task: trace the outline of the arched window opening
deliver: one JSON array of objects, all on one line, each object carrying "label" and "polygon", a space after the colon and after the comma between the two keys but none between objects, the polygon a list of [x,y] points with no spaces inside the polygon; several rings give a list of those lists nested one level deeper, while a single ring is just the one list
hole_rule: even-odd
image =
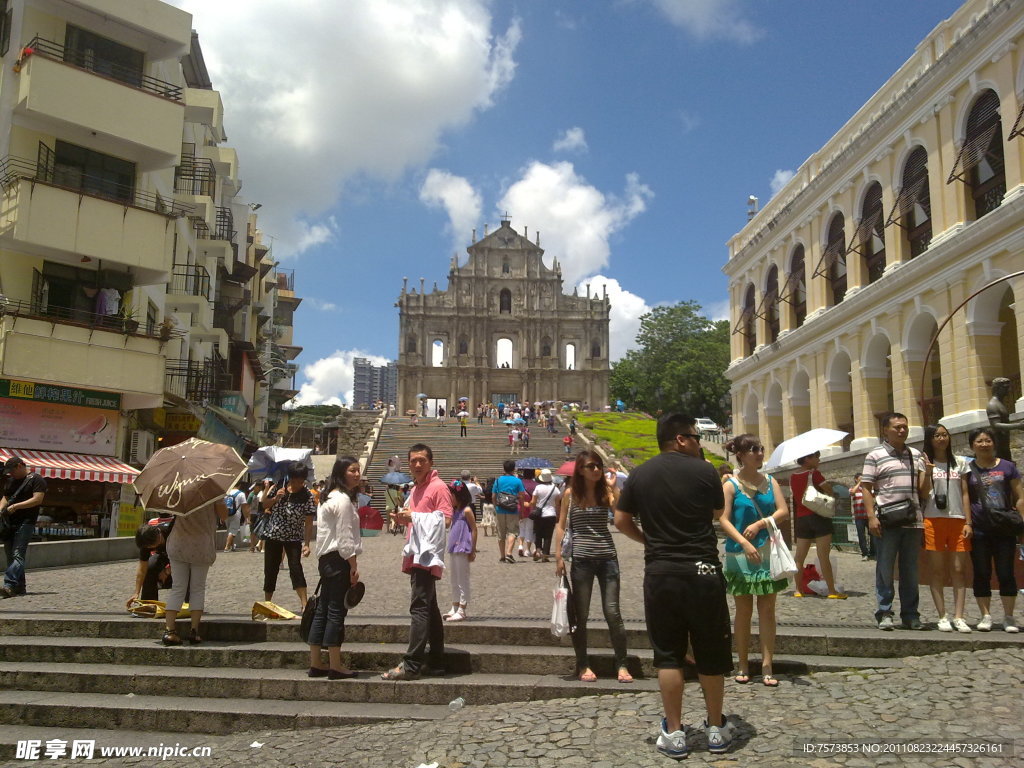
[{"label": "arched window opening", "polygon": [[464,355],[468,354],[468,340],[464,337],[460,337],[458,344],[458,355]]},{"label": "arched window opening", "polygon": [[499,295],[499,313],[511,313],[512,299],[510,290],[504,288]]},{"label": "arched window opening", "polygon": [[801,327],[805,321],[807,313],[806,298],[805,256],[803,245],[797,245],[791,257],[789,274],[786,291],[780,298],[789,302],[793,309],[794,315],[795,327]]},{"label": "arched window opening", "polygon": [[502,274],[510,274],[511,271],[510,266],[510,262],[506,258],[502,264]]},{"label": "arched window opening", "polygon": [[904,228],[908,242],[910,258],[914,258],[928,249],[932,235],[932,225],[927,160],[927,151],[922,147],[917,147],[908,157],[902,174],[902,186],[896,209],[900,218],[897,222]]},{"label": "arched window opening", "polygon": [[755,311],[755,288],[751,282],[747,288],[739,319],[733,330],[733,334],[739,333],[741,337],[741,356],[746,357],[752,355],[756,344]]},{"label": "arched window opening", "polygon": [[415,336],[408,336],[406,340],[406,353],[416,353],[417,349],[417,340]]},{"label": "arched window opening", "polygon": [[591,358],[601,358],[601,347],[600,343],[595,341],[596,342],[592,342],[591,349]]},{"label": "arched window opening", "polygon": [[947,183],[959,180],[966,184],[970,191],[970,200],[974,208],[974,218],[978,219],[1000,206],[1006,190],[1003,143],[1001,129],[1000,105],[998,95],[993,90],[984,90],[977,99],[968,116],[963,144]]},{"label": "arched window opening", "polygon": [[496,343],[496,367],[501,368],[512,368],[514,361],[513,356],[514,348],[513,341],[508,338],[499,338]]},{"label": "arched window opening", "polygon": [[442,367],[445,363],[445,355],[444,342],[439,339],[433,342],[432,347],[432,367]]},{"label": "arched window opening", "polygon": [[834,216],[829,227],[825,253],[823,259],[827,267],[827,276],[831,298],[831,306],[841,303],[845,297],[848,281],[845,254],[845,219],[841,213]]},{"label": "arched window opening", "polygon": [[565,345],[565,361],[567,370],[576,370],[576,349],[575,345],[570,343]]},{"label": "arched window opening", "polygon": [[544,337],[541,342],[540,356],[546,358],[552,356],[552,343],[550,337]]},{"label": "arched window opening", "polygon": [[850,244],[850,250],[858,250],[863,258],[868,284],[873,283],[883,276],[886,265],[886,259],[883,222],[882,187],[878,182],[874,182],[867,188],[861,210],[861,220],[855,236]]},{"label": "arched window opening", "polygon": [[778,338],[780,330],[778,269],[774,264],[769,271],[764,298],[762,304],[764,308],[764,314],[768,329],[769,344],[775,342]]}]

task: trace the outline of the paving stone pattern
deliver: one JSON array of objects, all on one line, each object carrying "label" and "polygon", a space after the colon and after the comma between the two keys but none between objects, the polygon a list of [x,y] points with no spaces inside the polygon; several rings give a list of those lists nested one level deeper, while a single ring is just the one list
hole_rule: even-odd
[{"label": "paving stone pattern", "polygon": [[[840,754],[811,757],[799,751],[804,742],[891,738],[926,743],[968,739],[1010,740],[1021,735],[1021,688],[1024,683],[1024,649],[1014,648],[911,658],[898,670],[865,670],[815,674],[783,682],[774,691],[757,684],[727,684],[726,707],[739,727],[734,747],[724,755],[710,755],[699,724],[703,716],[696,686],[688,684],[683,716],[690,726],[688,764],[772,768],[846,766],[853,768],[890,765],[958,767],[1023,765],[1021,752],[985,758],[947,754],[895,756]],[[645,693],[483,706],[468,705],[439,722],[407,722],[301,731],[247,733],[226,737],[182,737],[181,744],[212,746],[212,758],[186,764],[283,766],[410,767],[437,762],[441,768],[520,766],[530,768],[664,766],[673,764],[653,746],[661,710],[657,693]],[[89,765],[149,765],[146,759],[90,760]],[[1024,739],[1018,739],[1017,749],[1024,749]]]}]

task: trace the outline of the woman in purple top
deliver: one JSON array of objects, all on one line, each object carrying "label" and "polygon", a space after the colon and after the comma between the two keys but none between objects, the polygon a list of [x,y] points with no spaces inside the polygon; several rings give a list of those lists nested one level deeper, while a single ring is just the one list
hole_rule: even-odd
[{"label": "woman in purple top", "polygon": [[976,457],[969,463],[968,488],[971,504],[971,527],[964,531],[972,537],[971,558],[974,570],[973,591],[982,616],[976,627],[979,631],[991,631],[992,619],[990,613],[992,568],[994,563],[1005,616],[1003,626],[1005,632],[1016,633],[1020,630],[1013,613],[1018,589],[1014,574],[1014,556],[1020,532],[1004,530],[993,524],[991,509],[1015,510],[1024,515],[1024,497],[1022,493],[1021,476],[1015,464],[998,457],[995,452],[995,432],[988,426],[971,431],[968,441]]},{"label": "woman in purple top", "polygon": [[472,504],[472,497],[465,483],[460,480],[455,480],[449,486],[453,499],[454,512],[451,526],[448,532],[447,552],[449,556],[447,566],[451,580],[452,590],[452,609],[441,617],[444,621],[454,622],[465,620],[470,591],[469,564],[475,560],[477,533],[477,527]]}]

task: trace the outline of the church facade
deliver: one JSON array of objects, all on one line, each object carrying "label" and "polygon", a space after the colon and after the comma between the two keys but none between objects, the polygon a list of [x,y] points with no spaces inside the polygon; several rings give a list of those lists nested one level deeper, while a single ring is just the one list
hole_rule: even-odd
[{"label": "church facade", "polygon": [[398,301],[399,315],[398,404],[401,412],[414,409],[432,416],[440,404],[450,411],[462,396],[474,407],[477,403],[556,401],[586,403],[596,410],[608,403],[610,302],[607,295],[566,295],[557,258],[549,269],[543,262],[538,236],[535,243],[516,231],[506,217],[498,229],[468,247],[469,260],[461,267],[453,256],[446,290],[425,290],[423,277],[418,291],[404,282]]}]

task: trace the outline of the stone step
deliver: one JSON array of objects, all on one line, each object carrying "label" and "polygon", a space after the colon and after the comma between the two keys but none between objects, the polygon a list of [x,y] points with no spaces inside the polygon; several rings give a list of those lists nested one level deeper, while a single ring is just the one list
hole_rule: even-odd
[{"label": "stone step", "polygon": [[[788,626],[782,623],[777,630],[777,651],[790,656],[838,656],[876,658],[895,658],[955,651],[1017,646],[1024,643],[1024,635],[999,632],[969,634],[907,631],[882,632],[870,627]],[[148,640],[154,645],[162,633],[162,621],[130,618],[122,614],[55,615],[42,613],[28,614],[10,613],[0,623],[0,645],[5,636],[33,636],[43,638],[99,638]],[[505,646],[512,650],[553,648],[566,653],[572,647],[568,638],[557,639],[550,633],[548,622],[541,620],[488,620],[467,621],[445,627],[446,643],[454,647]],[[281,642],[283,648],[303,648],[298,641],[296,621],[254,622],[245,617],[204,615],[202,634],[206,640],[225,643]],[[350,617],[346,620],[346,647],[352,643],[404,645],[408,639],[409,620],[405,617]],[[587,642],[596,654],[605,654],[610,647],[609,633],[601,618],[592,617]],[[627,645],[632,653],[650,648],[643,622],[627,622]],[[756,644],[758,631],[755,623],[752,642]],[[187,621],[178,624],[186,632]]]},{"label": "stone step", "polygon": [[0,724],[74,728],[113,728],[129,730],[186,732],[218,734],[271,729],[296,729],[379,722],[397,719],[433,720],[442,718],[450,711],[443,705],[408,704],[401,705],[317,700],[289,701],[274,699],[226,698],[42,691],[0,690]]}]

